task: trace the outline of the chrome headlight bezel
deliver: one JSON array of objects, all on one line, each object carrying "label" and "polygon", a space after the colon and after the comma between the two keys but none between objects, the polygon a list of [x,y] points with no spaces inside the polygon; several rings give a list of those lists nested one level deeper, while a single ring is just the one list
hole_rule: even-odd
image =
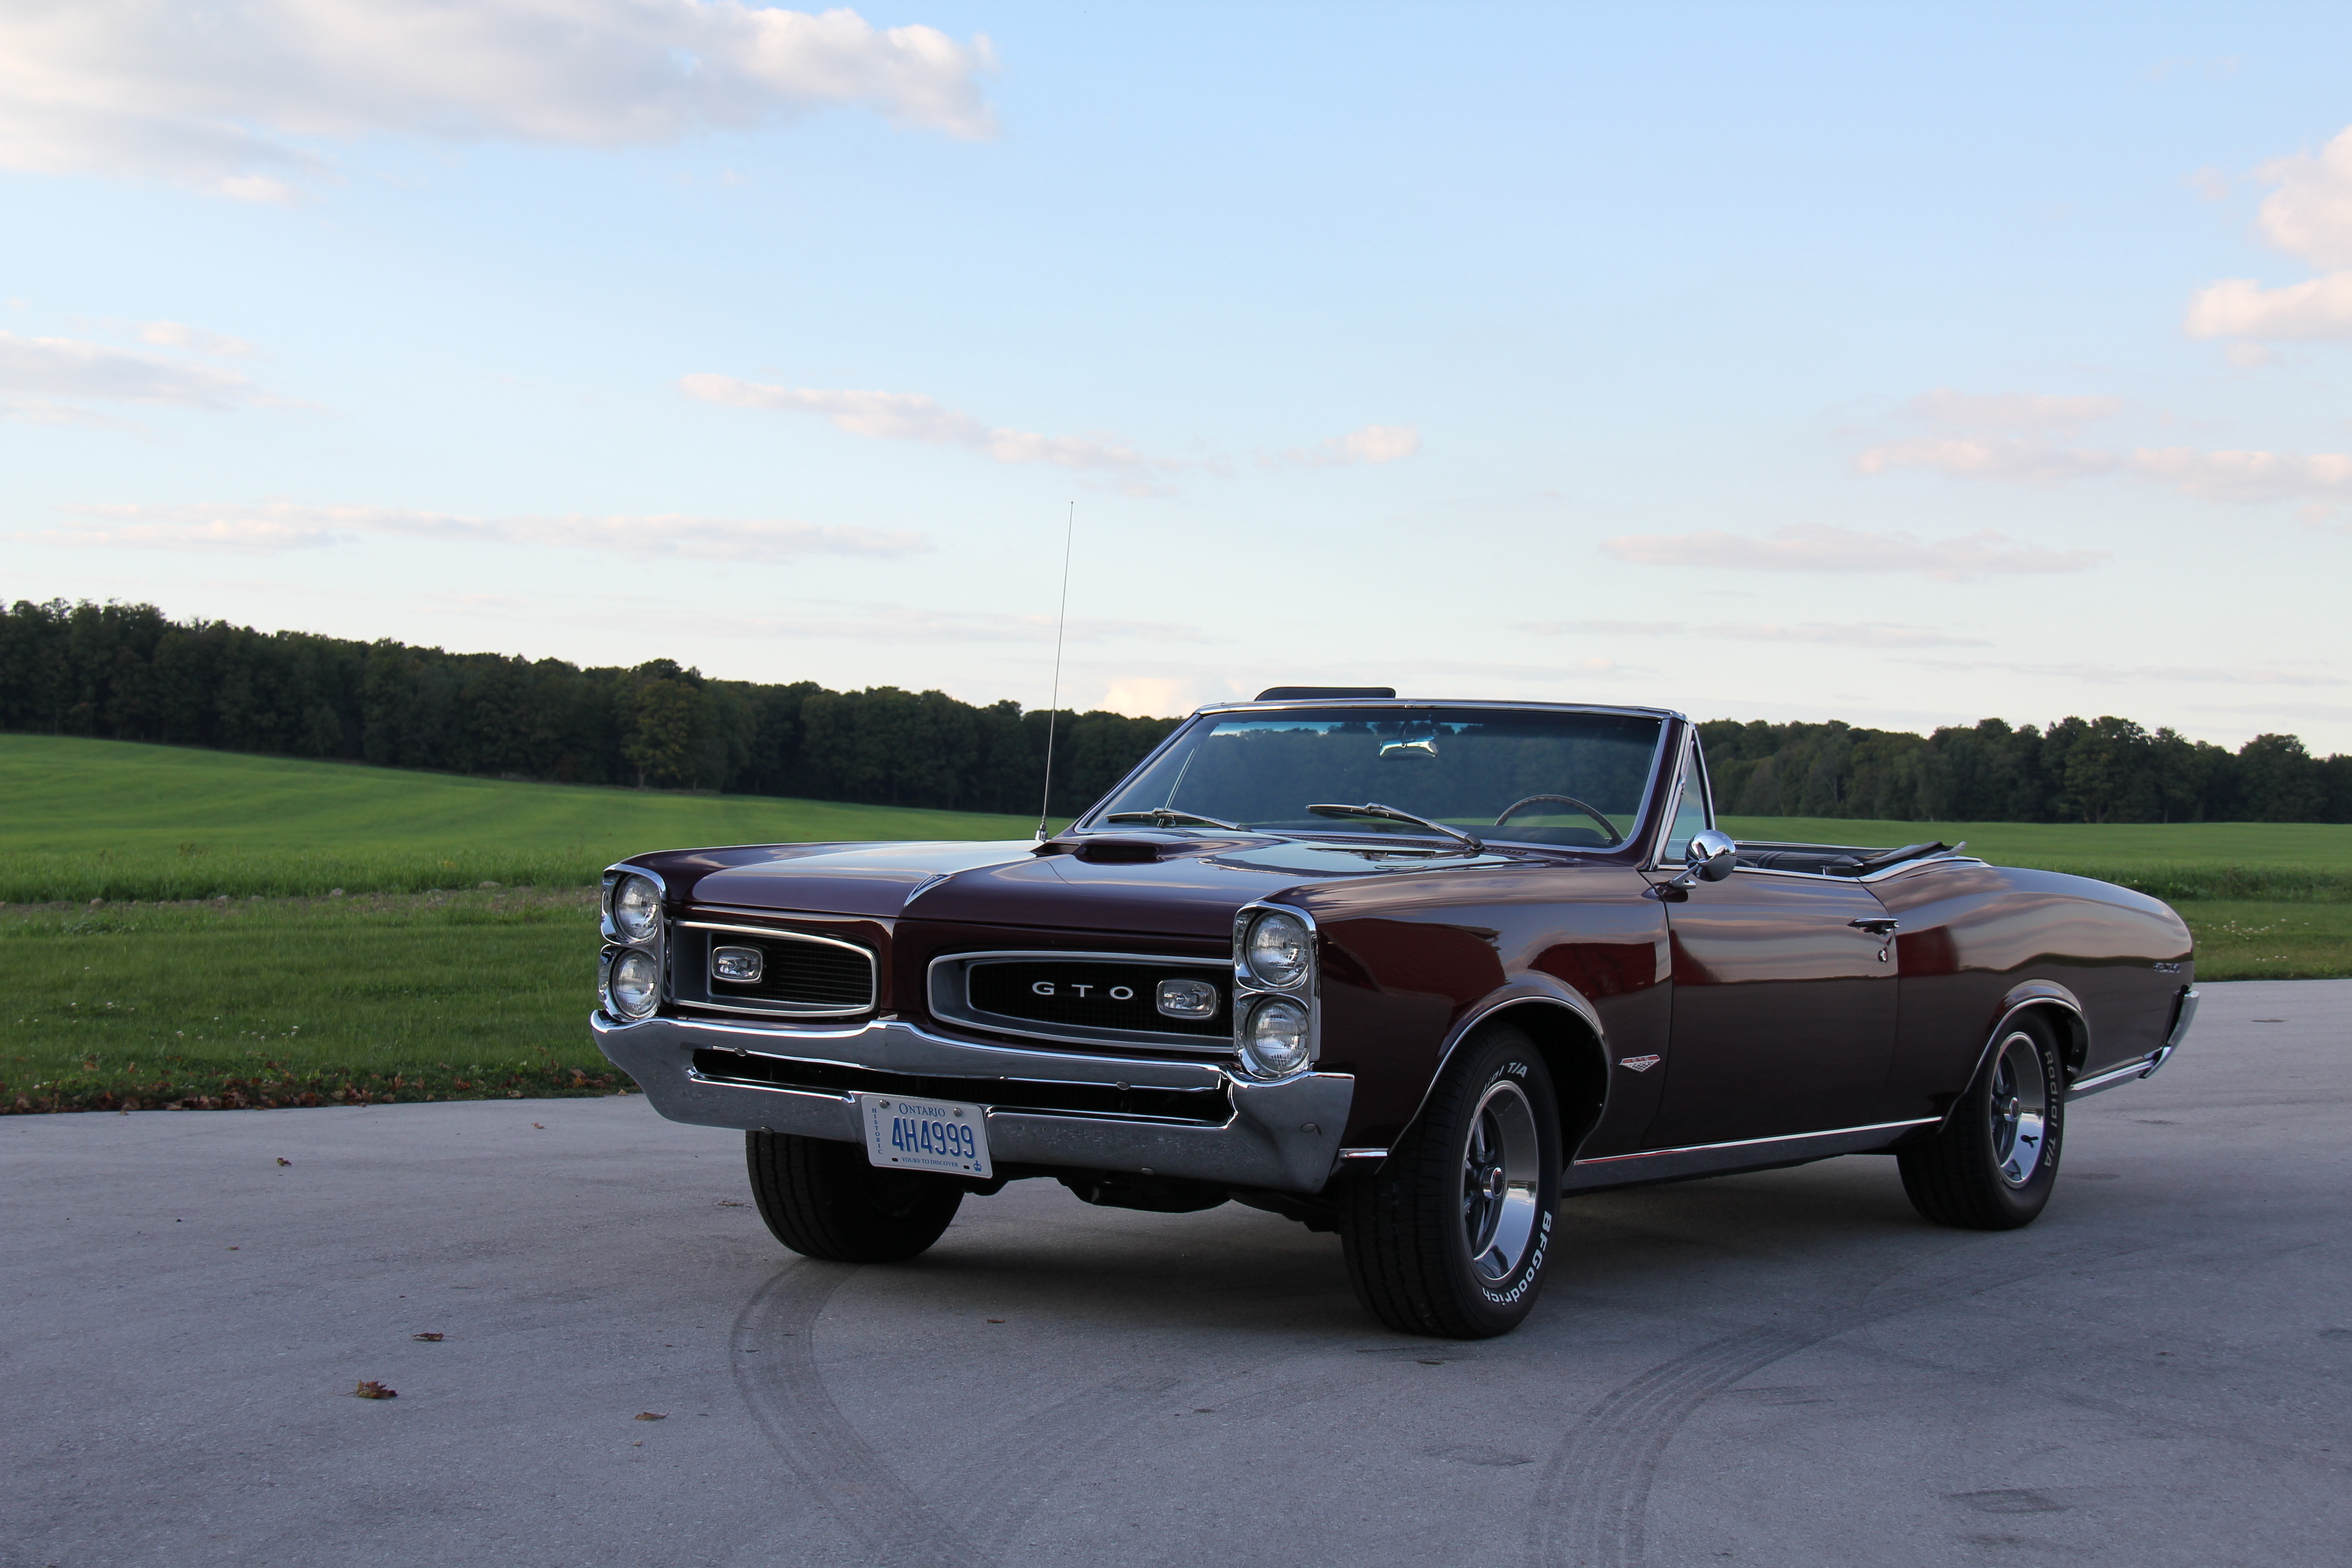
[{"label": "chrome headlight bezel", "polygon": [[[1236,911],[1232,933],[1234,1051],[1239,1072],[1255,1082],[1289,1079],[1312,1069],[1320,1054],[1320,1029],[1318,932],[1312,914],[1292,907],[1254,902]],[[1267,1061],[1253,1044],[1261,1011],[1277,1002],[1303,1014],[1303,1053],[1287,1061]],[[1303,935],[1299,947],[1302,962],[1280,980],[1252,963],[1253,940],[1262,921],[1276,920],[1295,924]]]},{"label": "chrome headlight bezel", "polygon": [[606,911],[613,930],[608,933],[614,940],[644,946],[658,939],[663,915],[663,889],[654,879],[641,872],[631,871],[615,878],[606,893]]},{"label": "chrome headlight bezel", "polygon": [[1270,989],[1287,990],[1298,984],[1313,967],[1314,933],[1307,921],[1298,915],[1284,910],[1259,909],[1244,928],[1240,959],[1257,983]]},{"label": "chrome headlight bezel", "polygon": [[[624,947],[612,950],[604,965],[604,988],[605,1006],[614,1016],[635,1022],[652,1016],[658,1009],[662,986],[660,962],[656,954],[641,947]],[[628,977],[633,970],[642,977],[633,981]],[[630,992],[636,992],[636,1000],[630,1000]]]},{"label": "chrome headlight bezel", "polygon": [[1269,1080],[1286,1079],[1311,1066],[1311,1011],[1303,1000],[1285,994],[1260,997],[1250,1008],[1241,1032],[1238,1050],[1244,1068],[1254,1078]]},{"label": "chrome headlight bezel", "polygon": [[[667,888],[658,875],[635,866],[619,865],[605,869],[600,899],[600,930],[605,942],[599,958],[598,986],[600,1005],[608,1016],[628,1024],[654,1016],[667,993]],[[634,958],[651,966],[651,984],[639,992],[637,1001],[625,1006],[614,983],[620,969]],[[645,898],[632,883],[651,891],[651,920],[624,917],[645,910]],[[624,895],[634,895],[625,909]]]}]

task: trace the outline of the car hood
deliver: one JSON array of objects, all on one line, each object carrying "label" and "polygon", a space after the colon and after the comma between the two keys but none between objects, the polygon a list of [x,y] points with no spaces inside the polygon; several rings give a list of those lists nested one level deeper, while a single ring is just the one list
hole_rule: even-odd
[{"label": "car hood", "polygon": [[[1429,875],[1515,864],[1498,854],[1406,859],[1255,835],[1137,837],[1060,841],[1041,847],[1027,841],[818,844],[675,852],[635,860],[663,876],[673,900],[739,909],[1090,931],[1223,936],[1240,905],[1337,881]],[[1132,858],[1097,858],[1107,851]]]}]

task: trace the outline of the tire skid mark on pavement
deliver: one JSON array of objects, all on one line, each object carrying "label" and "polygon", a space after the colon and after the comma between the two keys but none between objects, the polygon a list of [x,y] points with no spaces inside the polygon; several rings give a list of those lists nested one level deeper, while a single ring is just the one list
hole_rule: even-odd
[{"label": "tire skid mark on pavement", "polygon": [[730,1356],[737,1388],[758,1426],[794,1476],[824,1504],[862,1552],[858,1561],[880,1568],[979,1568],[985,1560],[961,1532],[937,1514],[858,1432],[832,1397],[814,1357],[813,1326],[832,1297],[856,1271],[856,1268],[803,1258],[781,1269],[750,1297],[730,1331]]},{"label": "tire skid mark on pavement", "polygon": [[1778,1361],[1852,1331],[1925,1308],[1968,1300],[2057,1269],[2096,1267],[2148,1248],[2143,1244],[2115,1245],[2087,1252],[2071,1237],[2054,1240],[2050,1256],[2003,1275],[1916,1284],[1895,1294],[1883,1295],[1890,1284],[1916,1269],[1957,1260],[1966,1264],[1974,1249],[1963,1242],[1882,1275],[1843,1308],[1831,1308],[1812,1331],[1759,1325],[1710,1342],[1638,1373],[1587,1409],[1570,1426],[1548,1463],[1531,1504],[1528,1556],[1540,1568],[1639,1568],[1645,1559],[1647,1500],[1668,1447],[1685,1422],[1708,1401]]}]

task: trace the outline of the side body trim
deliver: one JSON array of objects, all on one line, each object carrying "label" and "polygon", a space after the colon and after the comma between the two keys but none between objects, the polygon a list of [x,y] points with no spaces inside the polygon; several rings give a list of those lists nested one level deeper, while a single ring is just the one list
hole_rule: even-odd
[{"label": "side body trim", "polygon": [[1935,1119],[1929,1118],[1780,1136],[1635,1152],[1572,1162],[1563,1182],[1563,1191],[1580,1191],[1759,1168],[1883,1149],[1914,1129],[1935,1125]]}]

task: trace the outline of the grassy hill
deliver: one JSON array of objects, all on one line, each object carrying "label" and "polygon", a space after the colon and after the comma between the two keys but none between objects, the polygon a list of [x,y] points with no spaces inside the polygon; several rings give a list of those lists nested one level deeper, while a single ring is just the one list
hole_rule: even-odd
[{"label": "grassy hill", "polygon": [[745,796],[722,797],[500,781],[124,742],[7,734],[0,742],[0,902],[309,895],[475,887],[485,879],[513,887],[589,885],[612,860],[653,848],[700,845],[856,839],[975,839],[1030,837],[1034,819]]}]

